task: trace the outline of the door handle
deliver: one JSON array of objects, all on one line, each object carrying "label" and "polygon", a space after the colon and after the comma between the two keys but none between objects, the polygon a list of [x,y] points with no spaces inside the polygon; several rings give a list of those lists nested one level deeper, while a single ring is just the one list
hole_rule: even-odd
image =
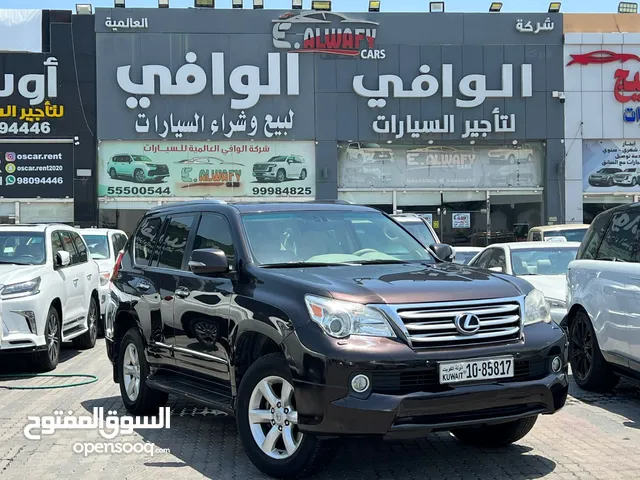
[{"label": "door handle", "polygon": [[182,298],[186,298],[190,295],[190,291],[187,289],[183,287],[179,287],[181,288],[176,289],[175,294],[177,297]]},{"label": "door handle", "polygon": [[150,285],[144,281],[142,281],[138,283],[137,288],[139,290],[146,291],[150,289]]},{"label": "door handle", "polygon": [[92,274],[87,274],[87,279],[90,280],[91,280],[92,276]]},{"label": "door handle", "polygon": [[79,278],[74,278],[73,280],[74,286],[77,286],[79,281]]}]

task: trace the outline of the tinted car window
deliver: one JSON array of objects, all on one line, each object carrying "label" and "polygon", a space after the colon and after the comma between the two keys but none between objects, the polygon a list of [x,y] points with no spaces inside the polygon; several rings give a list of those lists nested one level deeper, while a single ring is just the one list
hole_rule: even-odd
[{"label": "tinted car window", "polygon": [[492,268],[499,267],[505,270],[506,268],[506,260],[505,251],[501,248],[495,248],[492,255],[487,268]]},{"label": "tinted car window", "polygon": [[116,254],[125,248],[127,240],[127,237],[122,234],[115,234],[115,250]]},{"label": "tinted car window", "polygon": [[70,232],[71,237],[75,245],[77,252],[77,263],[83,263],[88,261],[88,254],[87,247],[80,235],[74,232]]},{"label": "tinted car window", "polygon": [[224,217],[214,214],[206,213],[202,215],[194,241],[193,250],[202,249],[219,249],[224,251],[231,264],[234,255],[234,251],[232,237],[230,227],[227,221]]},{"label": "tinted car window", "polygon": [[494,249],[493,248],[483,252],[478,258],[476,262],[472,265],[479,268],[488,268],[489,261],[491,258]]},{"label": "tinted car window", "polygon": [[596,216],[589,228],[582,242],[577,255],[576,259],[595,259],[601,241],[611,217],[611,213],[605,213]]},{"label": "tinted car window", "polygon": [[79,263],[78,254],[74,245],[74,241],[69,232],[65,231],[60,231],[59,234],[62,241],[62,245],[64,250],[69,253],[71,262],[70,264],[74,264]]},{"label": "tinted car window", "polygon": [[181,269],[186,249],[188,237],[196,215],[189,215],[187,216],[173,217],[170,222],[162,238],[159,246],[160,250],[160,254],[155,266],[162,268],[177,269]]},{"label": "tinted car window", "polygon": [[62,241],[58,233],[59,232],[53,232],[51,237],[52,245],[52,250],[54,261],[55,261],[56,256],[59,251],[64,251],[64,247],[63,246]]},{"label": "tinted car window", "polygon": [[432,245],[436,243],[436,242],[427,225],[421,221],[417,222],[401,222],[400,224],[406,229],[422,243],[427,247]]},{"label": "tinted car window", "polygon": [[618,213],[614,216],[598,250],[596,258],[598,260],[633,262],[638,260],[635,255],[638,239],[638,231],[640,228],[640,210]]},{"label": "tinted car window", "polygon": [[144,219],[143,223],[136,234],[134,241],[134,253],[135,263],[144,266],[148,265],[151,258],[156,237],[157,237],[162,224],[162,220],[156,217]]}]

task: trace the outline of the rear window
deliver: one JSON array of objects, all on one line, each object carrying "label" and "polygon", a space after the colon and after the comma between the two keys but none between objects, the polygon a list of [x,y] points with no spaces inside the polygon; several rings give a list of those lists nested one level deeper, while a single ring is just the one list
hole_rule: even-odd
[{"label": "rear window", "polygon": [[136,264],[143,266],[148,266],[153,253],[153,248],[162,224],[162,220],[157,217],[150,217],[143,220],[143,222],[137,232],[134,241],[134,259]]},{"label": "rear window", "polygon": [[576,242],[580,243],[584,238],[587,232],[587,228],[581,228],[579,229],[551,231],[544,232],[545,238],[558,237],[565,237],[567,242]]}]

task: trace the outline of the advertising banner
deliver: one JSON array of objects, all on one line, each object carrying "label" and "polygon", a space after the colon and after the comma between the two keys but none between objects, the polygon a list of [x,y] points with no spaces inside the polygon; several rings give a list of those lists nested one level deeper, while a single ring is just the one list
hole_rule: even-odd
[{"label": "advertising banner", "polygon": [[339,166],[339,188],[362,188],[477,187],[496,188],[519,187],[539,187],[543,182],[543,168],[544,148],[541,143],[519,144],[515,145],[471,147],[396,145],[382,146],[376,143],[362,142],[340,143]]},{"label": "advertising banner", "polygon": [[73,196],[73,144],[0,144],[0,196],[7,198],[64,198]]},{"label": "advertising banner", "polygon": [[126,142],[106,141],[99,145],[99,196],[120,197],[199,197],[214,196],[218,198],[243,197],[269,198],[296,197],[315,198],[315,142],[197,142],[193,143],[171,142]]},{"label": "advertising banner", "polygon": [[607,193],[622,192],[640,192],[640,143],[635,141],[615,140],[593,140],[591,141],[583,141],[583,186],[584,192],[603,192]]}]

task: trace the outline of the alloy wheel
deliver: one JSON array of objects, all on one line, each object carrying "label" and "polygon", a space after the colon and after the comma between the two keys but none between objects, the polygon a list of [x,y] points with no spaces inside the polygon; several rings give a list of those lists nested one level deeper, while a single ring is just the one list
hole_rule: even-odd
[{"label": "alloy wheel", "polygon": [[142,183],[144,180],[145,179],[144,174],[141,170],[139,170],[135,172],[135,177],[136,181]]},{"label": "alloy wheel", "polygon": [[208,346],[214,346],[218,335],[218,329],[216,325],[206,322],[201,321],[195,324],[194,328],[194,332],[197,339]]},{"label": "alloy wheel", "polygon": [[129,398],[134,403],[139,395],[140,387],[141,374],[140,369],[140,362],[137,349],[134,344],[130,343],[126,348],[123,360],[123,375],[126,393]]},{"label": "alloy wheel", "polygon": [[60,341],[58,333],[59,328],[58,325],[58,321],[54,313],[50,313],[47,324],[47,349],[49,358],[52,364],[56,363],[59,355]]},{"label": "alloy wheel", "polygon": [[304,435],[298,430],[298,414],[295,408],[294,388],[287,380],[277,376],[270,376],[263,379],[255,386],[250,399],[248,417],[253,438],[264,454],[274,459],[282,460],[290,457],[298,450]]},{"label": "alloy wheel", "polygon": [[91,342],[95,343],[97,336],[97,319],[96,306],[94,301],[91,301],[90,308],[88,318],[88,326],[90,333]]},{"label": "alloy wheel", "polygon": [[572,372],[581,380],[586,380],[589,374],[593,364],[594,350],[594,341],[593,336],[584,318],[578,316],[572,329],[571,340],[571,360]]}]

